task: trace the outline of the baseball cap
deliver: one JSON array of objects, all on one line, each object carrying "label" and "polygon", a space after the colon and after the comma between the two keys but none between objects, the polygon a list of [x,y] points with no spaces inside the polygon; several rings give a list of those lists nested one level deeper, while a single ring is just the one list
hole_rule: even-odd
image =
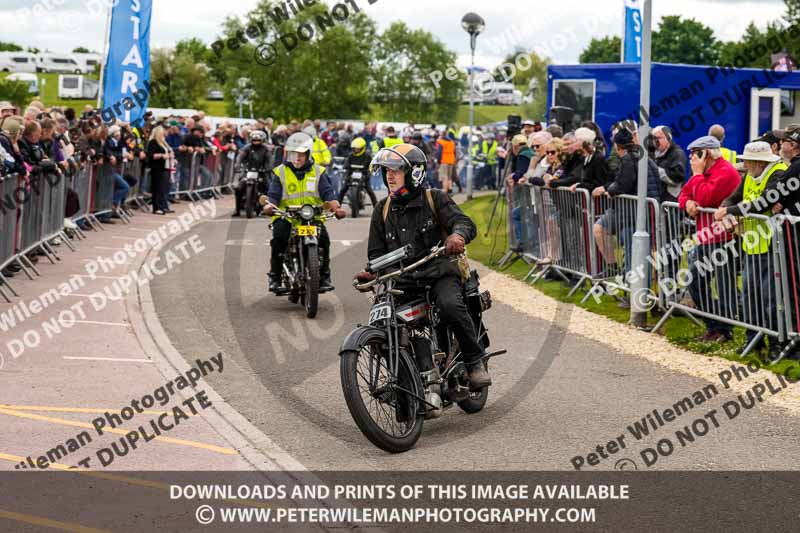
[{"label": "baseball cap", "polygon": [[800,144],[800,124],[791,124],[785,129],[783,138],[793,141]]},{"label": "baseball cap", "polygon": [[10,102],[6,101],[0,101],[0,111],[8,109],[15,109],[15,105],[14,107]]},{"label": "baseball cap", "polygon": [[775,144],[780,142],[785,136],[784,131],[780,130],[771,130],[766,132],[760,137],[756,141],[766,142],[769,144]]},{"label": "baseball cap", "polygon": [[533,126],[535,125],[534,121],[530,120],[531,119],[527,119],[522,122],[523,127],[524,126]]}]

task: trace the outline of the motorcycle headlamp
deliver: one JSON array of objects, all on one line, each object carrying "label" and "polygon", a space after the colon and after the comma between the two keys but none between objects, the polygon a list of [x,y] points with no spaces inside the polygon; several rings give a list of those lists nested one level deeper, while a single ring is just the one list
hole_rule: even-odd
[{"label": "motorcycle headlamp", "polygon": [[310,221],[314,219],[315,212],[314,208],[310,205],[304,205],[299,212],[301,218],[306,221]]}]

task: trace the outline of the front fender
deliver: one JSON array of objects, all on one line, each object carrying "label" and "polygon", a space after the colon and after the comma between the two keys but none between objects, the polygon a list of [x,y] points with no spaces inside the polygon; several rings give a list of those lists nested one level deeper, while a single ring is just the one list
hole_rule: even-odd
[{"label": "front fender", "polygon": [[385,342],[388,342],[387,333],[385,330],[369,326],[361,326],[351,331],[343,341],[339,351],[340,355],[344,352],[349,351],[358,351],[366,342],[374,339],[378,339]]},{"label": "front fender", "polygon": [[302,237],[303,240],[303,244],[306,246],[318,246],[318,237],[314,236],[306,236]]}]

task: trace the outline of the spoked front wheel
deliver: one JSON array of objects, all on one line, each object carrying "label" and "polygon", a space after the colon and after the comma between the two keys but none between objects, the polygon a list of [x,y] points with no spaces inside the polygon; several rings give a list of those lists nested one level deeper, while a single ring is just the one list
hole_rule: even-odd
[{"label": "spoked front wheel", "polygon": [[423,414],[420,409],[419,401],[410,392],[423,390],[415,368],[410,368],[405,359],[400,358],[398,372],[392,372],[387,361],[385,348],[379,340],[365,344],[358,350],[349,350],[341,353],[340,369],[343,392],[350,413],[362,433],[376,446],[385,451],[392,453],[399,453],[407,451],[413,447],[421,435],[423,424]]}]

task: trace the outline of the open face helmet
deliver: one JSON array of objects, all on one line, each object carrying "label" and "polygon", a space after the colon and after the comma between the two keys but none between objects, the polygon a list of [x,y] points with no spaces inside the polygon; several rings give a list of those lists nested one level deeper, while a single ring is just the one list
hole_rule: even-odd
[{"label": "open face helmet", "polygon": [[386,169],[390,169],[397,170],[401,169],[405,171],[405,186],[410,191],[414,191],[420,188],[424,182],[426,175],[426,167],[427,161],[424,153],[417,147],[411,144],[402,143],[389,148],[385,148],[379,151],[373,158],[370,169],[374,173],[380,170],[384,184],[388,187]]},{"label": "open face helmet", "polygon": [[313,138],[307,134],[302,132],[298,132],[293,134],[287,139],[285,147],[286,153],[286,162],[296,166],[299,161],[298,153],[308,153],[310,158],[310,154],[313,149]]}]

